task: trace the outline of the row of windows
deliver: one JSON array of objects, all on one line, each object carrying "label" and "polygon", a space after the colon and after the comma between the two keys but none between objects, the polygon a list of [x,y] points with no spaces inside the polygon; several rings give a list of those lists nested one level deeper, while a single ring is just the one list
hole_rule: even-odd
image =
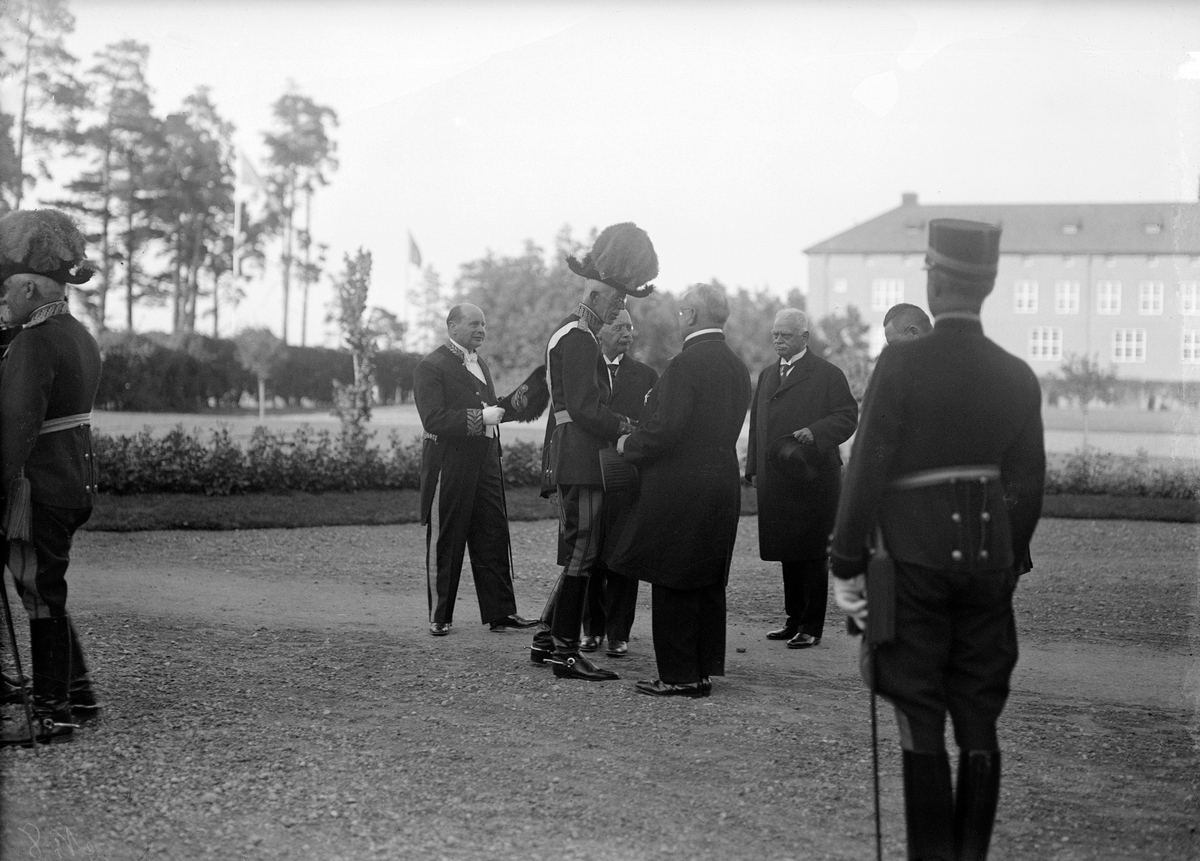
[{"label": "row of windows", "polygon": [[[1165,285],[1164,281],[1144,280],[1137,284],[1137,310],[1140,315],[1163,315],[1165,303]],[[1095,301],[1096,314],[1115,315],[1122,312],[1122,282],[1113,280],[1096,281]],[[1078,314],[1080,309],[1080,281],[1059,280],[1054,283],[1054,313],[1059,314]],[[1031,314],[1039,311],[1039,283],[1035,280],[1016,280],[1013,289],[1013,311],[1020,314]],[[1200,281],[1179,282],[1176,293],[1181,315],[1200,315]]]},{"label": "row of windows", "polygon": [[[1110,347],[1110,358],[1115,363],[1142,363],[1146,361],[1147,341],[1147,330],[1142,328],[1115,328],[1112,332]],[[1031,361],[1060,361],[1063,357],[1063,331],[1061,327],[1039,326],[1030,328],[1027,355]],[[1180,358],[1184,364],[1200,364],[1200,330],[1184,330],[1182,334]]]},{"label": "row of windows", "polygon": [[[878,278],[871,281],[870,308],[875,311],[886,311],[894,305],[905,301],[905,281],[898,278]],[[1144,280],[1137,285],[1137,310],[1140,315],[1163,315],[1165,306],[1165,285],[1164,281]],[[1096,314],[1117,316],[1122,310],[1122,282],[1115,280],[1096,281],[1095,302]],[[1081,282],[1065,279],[1054,282],[1054,314],[1079,314],[1081,306]],[[1039,281],[1020,278],[1013,283],[1013,311],[1019,314],[1033,314],[1039,311]],[[1200,281],[1179,282],[1177,290],[1179,313],[1192,316],[1200,315]],[[848,285],[846,279],[837,279],[834,284],[835,292],[847,293]]]}]

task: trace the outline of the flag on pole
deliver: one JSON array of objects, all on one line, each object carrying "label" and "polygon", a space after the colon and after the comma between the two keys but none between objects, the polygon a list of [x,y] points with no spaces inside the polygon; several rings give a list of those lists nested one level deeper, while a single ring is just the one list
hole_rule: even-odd
[{"label": "flag on pole", "polygon": [[408,233],[409,249],[409,263],[419,268],[421,268],[422,260],[421,254],[412,236],[411,232]]},{"label": "flag on pole", "polygon": [[265,192],[267,189],[266,184],[256,171],[251,162],[239,148],[238,153],[239,166],[238,169],[238,185],[244,187],[248,187]]}]

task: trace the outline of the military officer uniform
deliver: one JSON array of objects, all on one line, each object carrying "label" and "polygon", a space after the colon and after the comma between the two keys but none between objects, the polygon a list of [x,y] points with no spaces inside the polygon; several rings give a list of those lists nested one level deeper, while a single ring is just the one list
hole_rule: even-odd
[{"label": "military officer uniform", "polygon": [[[947,218],[930,221],[929,292],[936,325],[928,337],[885,347],[869,383],[832,539],[831,569],[837,602],[848,609],[872,602],[860,578],[866,564],[865,548],[878,523],[895,568],[895,639],[875,647],[871,684],[895,705],[903,754],[905,801],[910,860],[979,861],[986,856],[999,790],[1000,758],[996,724],[1006,701],[1018,651],[1011,599],[1018,577],[1030,568],[1029,545],[1040,514],[1045,468],[1039,383],[1028,365],[984,336],[977,309],[993,285],[998,260],[1000,228]],[[960,755],[956,796],[952,791],[944,735],[945,715],[949,714]],[[978,297],[973,309],[939,312],[947,295],[970,296]],[[882,608],[865,615],[867,626]]]}]

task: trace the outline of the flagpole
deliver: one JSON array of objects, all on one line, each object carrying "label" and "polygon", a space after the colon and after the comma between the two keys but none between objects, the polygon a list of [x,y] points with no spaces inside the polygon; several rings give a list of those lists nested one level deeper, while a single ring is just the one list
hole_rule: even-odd
[{"label": "flagpole", "polygon": [[[411,260],[410,256],[407,252],[404,257],[405,261],[404,272],[404,284],[402,294],[402,318],[406,324],[402,346],[403,350],[407,351],[410,342],[411,326],[409,319],[409,273],[411,266]],[[411,233],[410,238],[411,243]]]}]

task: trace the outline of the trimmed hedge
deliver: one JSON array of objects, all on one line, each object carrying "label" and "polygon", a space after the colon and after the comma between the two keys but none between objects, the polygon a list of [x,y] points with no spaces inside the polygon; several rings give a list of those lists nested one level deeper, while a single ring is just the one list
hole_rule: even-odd
[{"label": "trimmed hedge", "polygon": [[[244,449],[234,442],[225,428],[211,431],[208,440],[180,425],[157,437],[149,427],[132,436],[93,435],[100,471],[99,491],[116,495],[158,493],[188,493],[222,495],[296,490],[308,492],[407,489],[419,487],[421,445],[418,437],[406,442],[393,430],[382,445],[350,446],[339,436],[305,426],[290,434],[256,428]],[[1190,462],[1180,466],[1151,462],[1148,456],[1122,457],[1087,450],[1077,451],[1049,464],[1045,490],[1047,495],[1097,495],[1186,500],[1200,499],[1200,467]],[[506,443],[503,460],[506,482],[511,486],[539,486],[541,479],[541,445],[520,440]]]},{"label": "trimmed hedge", "polygon": [[[419,437],[405,443],[394,430],[383,445],[349,446],[342,437],[305,426],[290,434],[256,428],[244,449],[234,442],[226,429],[212,430],[207,441],[178,425],[164,435],[155,435],[149,427],[134,435],[111,436],[94,433],[95,451],[100,470],[99,492],[120,495],[159,493],[192,493],[212,496],[283,491],[310,492],[409,489],[419,488],[421,445]],[[517,441],[505,444],[503,463],[506,482],[512,486],[537,486],[541,478],[541,448],[536,443]]]}]

